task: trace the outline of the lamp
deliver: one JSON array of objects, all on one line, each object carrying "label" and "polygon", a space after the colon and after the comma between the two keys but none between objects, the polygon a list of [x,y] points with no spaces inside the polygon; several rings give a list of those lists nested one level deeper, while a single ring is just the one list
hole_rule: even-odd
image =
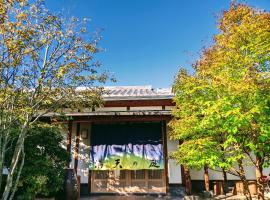
[{"label": "lamp", "polygon": [[88,137],[88,130],[86,129],[84,129],[81,131],[81,135],[82,139],[87,139]]}]

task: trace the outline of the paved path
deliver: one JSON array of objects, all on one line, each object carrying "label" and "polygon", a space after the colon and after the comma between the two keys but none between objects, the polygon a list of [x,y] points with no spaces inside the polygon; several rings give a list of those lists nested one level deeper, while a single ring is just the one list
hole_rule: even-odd
[{"label": "paved path", "polygon": [[183,197],[177,197],[159,196],[137,196],[132,195],[128,196],[99,196],[83,197],[79,199],[81,200],[183,200]]},{"label": "paved path", "polygon": [[[83,197],[79,199],[82,200],[184,200],[184,198],[182,197],[178,197],[162,196],[156,197],[158,196],[137,196],[131,195],[129,196],[101,196]],[[244,200],[246,199],[245,196],[241,195],[227,195],[229,196],[219,195],[221,196],[217,196],[214,198],[207,198],[203,200],[213,200],[211,199],[220,200]],[[266,194],[265,197],[266,200],[270,200],[270,194]],[[201,200],[203,198],[185,198],[188,199],[193,200],[197,200],[197,199]],[[257,199],[255,195],[254,198],[253,196],[254,200],[256,200]]]}]

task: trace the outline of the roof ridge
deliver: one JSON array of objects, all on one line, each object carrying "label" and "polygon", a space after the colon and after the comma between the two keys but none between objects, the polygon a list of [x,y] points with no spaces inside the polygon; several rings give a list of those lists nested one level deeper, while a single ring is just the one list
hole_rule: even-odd
[{"label": "roof ridge", "polygon": [[132,86],[104,86],[104,89],[149,89],[151,90],[153,88],[152,85],[134,85]]}]

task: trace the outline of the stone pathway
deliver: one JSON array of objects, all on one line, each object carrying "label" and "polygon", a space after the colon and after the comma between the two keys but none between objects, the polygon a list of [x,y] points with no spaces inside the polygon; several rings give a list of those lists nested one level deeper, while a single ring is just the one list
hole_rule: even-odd
[{"label": "stone pathway", "polygon": [[[144,196],[126,195],[128,196],[99,196],[83,197],[79,199],[82,200],[200,200],[204,198],[199,198],[198,196],[187,196],[183,197],[161,196],[152,196],[148,195]],[[246,199],[245,196],[241,195],[232,195],[224,196],[226,195],[222,195],[212,198],[206,198],[203,199],[205,200],[214,200],[212,199],[219,200],[244,200]],[[265,198],[266,200],[270,200],[270,195],[266,195]],[[255,195],[253,199],[257,199]]]},{"label": "stone pathway", "polygon": [[81,197],[80,200],[182,200],[185,198],[181,197],[177,197],[161,196],[152,196],[148,195],[144,196],[139,196],[130,195],[126,196],[95,196],[85,197]]}]

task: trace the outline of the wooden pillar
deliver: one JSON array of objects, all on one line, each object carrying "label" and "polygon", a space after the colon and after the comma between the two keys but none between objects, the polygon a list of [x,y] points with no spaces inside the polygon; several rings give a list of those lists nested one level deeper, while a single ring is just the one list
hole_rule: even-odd
[{"label": "wooden pillar", "polygon": [[[89,173],[88,176],[88,189],[89,193],[91,193],[91,189],[92,179],[92,170],[89,169],[88,172]],[[91,149],[92,143],[91,137],[92,131],[92,122],[88,133],[88,135],[89,133],[88,138],[90,140],[89,144]]]},{"label": "wooden pillar", "polygon": [[89,172],[88,181],[88,189],[89,193],[91,193],[91,189],[92,179],[92,171],[91,170],[87,171]]},{"label": "wooden pillar", "polygon": [[77,176],[78,192],[78,199],[80,199],[81,187],[81,176]]},{"label": "wooden pillar", "polygon": [[76,139],[75,154],[74,152],[75,157],[74,168],[77,175],[78,162],[79,156],[79,151],[80,135],[80,123],[77,123],[76,135]]},{"label": "wooden pillar", "polygon": [[71,151],[72,135],[72,125],[73,121],[69,120],[68,123],[67,139],[67,146],[68,158],[69,158],[67,162],[67,168],[70,168],[71,158]]},{"label": "wooden pillar", "polygon": [[166,189],[166,193],[170,192],[169,191],[169,185],[168,170],[168,160],[167,145],[167,121],[163,120],[162,123],[163,142],[164,152],[164,163],[165,175]]}]

